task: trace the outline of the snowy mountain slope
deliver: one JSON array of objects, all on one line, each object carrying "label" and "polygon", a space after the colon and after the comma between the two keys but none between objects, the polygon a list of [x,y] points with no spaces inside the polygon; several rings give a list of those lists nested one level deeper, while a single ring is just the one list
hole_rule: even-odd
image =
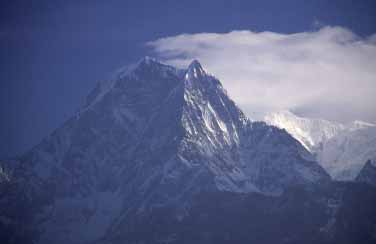
[{"label": "snowy mountain slope", "polygon": [[354,180],[367,161],[376,157],[376,127],[370,125],[369,127],[356,130],[346,130],[334,137],[324,142],[322,148],[317,153],[317,159],[320,163],[334,178],[342,180]]},{"label": "snowy mountain slope", "polygon": [[306,148],[317,156],[317,160],[330,174],[333,178],[341,180],[354,180],[366,161],[376,156],[376,134],[375,136],[376,125],[361,121],[354,121],[346,125],[321,119],[314,119],[299,117],[288,111],[280,111],[282,112],[273,113],[266,115],[264,119],[268,123],[287,130],[292,135],[303,144]]},{"label": "snowy mountain slope", "polygon": [[206,72],[197,61],[193,61],[184,72],[150,58],[146,58],[111,82],[99,84],[88,97],[86,106],[33,149],[21,157],[14,176],[23,182],[19,187],[21,192],[27,192],[33,204],[38,205],[34,220],[40,232],[39,243],[85,243],[100,239],[104,236],[110,238],[133,227],[131,219],[137,220],[136,214],[152,212],[154,208],[161,206],[175,206],[182,211],[189,205],[193,195],[203,191],[259,192],[269,195],[279,195],[286,189],[294,185],[320,184],[330,181],[330,177],[314,160],[311,154],[285,131],[261,122],[250,122],[229,97],[218,80]]},{"label": "snowy mountain slope", "polygon": [[285,129],[306,147],[308,151],[314,152],[317,147],[323,142],[331,138],[336,135],[341,131],[345,129],[345,126],[341,124],[321,119],[313,119],[301,117],[297,116],[289,111],[286,110],[268,114],[264,117],[264,121],[272,125]]},{"label": "snowy mountain slope", "polygon": [[[21,177],[26,181],[25,188],[31,187],[33,192],[47,192],[51,204],[46,204],[43,210],[37,217],[37,221],[42,222],[41,227],[43,231],[40,237],[40,243],[80,243],[93,240],[102,236],[111,223],[121,212],[123,203],[131,193],[126,196],[122,196],[119,187],[123,180],[120,173],[125,168],[134,166],[129,157],[132,149],[138,142],[149,121],[159,108],[170,92],[180,81],[176,74],[175,70],[170,67],[144,59],[127,75],[115,81],[111,89],[95,89],[88,99],[89,106],[85,107],[41,143],[29,152],[21,157],[21,165],[30,176],[23,177],[24,173],[20,171]],[[35,186],[35,182],[43,182],[44,184]]]}]

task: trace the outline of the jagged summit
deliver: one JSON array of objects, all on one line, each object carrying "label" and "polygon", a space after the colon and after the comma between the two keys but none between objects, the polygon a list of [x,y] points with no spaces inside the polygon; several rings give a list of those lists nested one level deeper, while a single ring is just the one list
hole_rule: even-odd
[{"label": "jagged summit", "polygon": [[188,79],[188,75],[195,78],[201,77],[207,74],[198,60],[194,59],[185,69],[175,67],[164,62],[156,58],[148,56],[145,56],[138,61],[132,64],[127,65],[117,70],[114,74],[112,79],[118,79],[123,78],[127,76],[133,76],[136,71],[143,70],[147,70],[151,68],[158,70],[162,72],[167,70],[172,71],[179,75],[183,75],[186,74]]},{"label": "jagged summit", "polygon": [[[177,68],[162,61],[157,58],[148,56],[145,56],[142,58],[137,62],[135,64],[136,67],[142,65],[151,65],[155,64],[159,65],[168,66],[171,68],[177,69]],[[187,71],[185,72],[192,72],[205,73],[205,71],[202,66],[198,59],[193,59],[190,64],[189,64],[185,70]]]},{"label": "jagged summit", "polygon": [[156,58],[148,56],[145,56],[133,65],[130,65],[130,73],[134,72],[135,71],[149,71],[153,70],[161,72],[168,71],[176,72],[179,69],[163,62]]},{"label": "jagged summit", "polygon": [[144,63],[148,64],[153,63],[161,63],[159,60],[153,57],[147,56],[143,57],[139,62],[140,63]]},{"label": "jagged summit", "polygon": [[[147,84],[155,88],[169,90],[181,83],[187,82],[185,88],[194,87],[201,89],[205,87],[210,87],[216,85],[222,89],[220,82],[211,75],[207,74],[200,64],[198,60],[193,60],[190,65],[188,65],[186,69],[180,69],[165,63],[153,57],[145,56],[137,62],[119,69],[109,80],[99,82],[93,91],[88,95],[86,103],[83,109],[84,110],[91,107],[112,91],[121,87],[125,88],[125,86],[135,86],[142,87]],[[175,80],[174,84],[166,83],[167,79],[168,81]],[[196,86],[195,86],[191,83],[196,83]],[[155,84],[160,82],[160,84]]]},{"label": "jagged summit", "polygon": [[189,65],[186,74],[185,78],[188,79],[199,79],[206,75],[206,73],[204,69],[202,67],[198,60],[194,59]]},{"label": "jagged summit", "polygon": [[192,72],[205,73],[204,68],[203,70],[202,66],[198,60],[194,59],[189,65],[187,70],[188,72]]},{"label": "jagged summit", "polygon": [[162,69],[172,70],[176,72],[176,70],[180,70],[176,68],[164,63],[156,58],[148,56],[145,56],[136,62],[126,65],[123,67],[115,71],[112,75],[110,79],[111,80],[115,80],[123,78],[128,76],[132,76],[136,73],[134,72],[145,69],[149,69],[152,67]]}]

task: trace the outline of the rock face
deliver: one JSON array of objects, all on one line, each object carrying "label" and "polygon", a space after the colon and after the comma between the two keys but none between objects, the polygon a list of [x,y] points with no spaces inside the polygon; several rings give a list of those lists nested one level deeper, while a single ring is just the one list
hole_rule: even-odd
[{"label": "rock face", "polygon": [[356,178],[356,181],[361,182],[363,182],[371,185],[375,187],[376,187],[376,161],[374,160],[368,160]]},{"label": "rock face", "polygon": [[[126,233],[119,232],[97,243],[141,243],[168,243],[184,244],[195,243],[203,244],[210,243],[216,243],[220,244],[231,243],[241,244],[252,243],[268,244],[277,243],[290,243],[331,244],[342,243],[346,244],[357,243],[371,244],[376,242],[374,227],[376,223],[376,210],[374,206],[376,199],[376,191],[369,185],[344,182],[334,182],[324,187],[316,187],[309,189],[294,187],[287,190],[280,196],[268,196],[257,193],[205,192],[197,195],[192,199],[192,203],[184,218],[177,216],[170,208],[162,207],[155,209],[152,218],[148,215],[139,214],[135,227]],[[355,207],[360,211],[354,211]]]},{"label": "rock face", "polygon": [[111,240],[117,236],[133,232],[140,215],[148,215],[154,209],[167,206],[173,208],[178,216],[184,218],[186,209],[190,207],[194,195],[204,192],[223,192],[245,193],[256,192],[270,196],[278,196],[293,185],[309,186],[326,184],[330,181],[330,177],[303,146],[285,131],[261,122],[250,122],[243,113],[227,95],[220,82],[214,77],[206,73],[197,60],[193,61],[186,70],[180,70],[145,57],[137,65],[121,73],[113,80],[99,84],[88,97],[86,105],[76,114],[29,152],[19,158],[18,163],[11,166],[12,178],[0,172],[1,182],[17,182],[16,192],[28,199],[33,207],[32,220],[38,234],[37,243],[88,243],[98,240]]}]

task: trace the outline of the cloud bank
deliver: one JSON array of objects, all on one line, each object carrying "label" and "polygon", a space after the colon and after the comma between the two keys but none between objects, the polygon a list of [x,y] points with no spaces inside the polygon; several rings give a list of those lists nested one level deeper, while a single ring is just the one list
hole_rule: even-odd
[{"label": "cloud bank", "polygon": [[345,28],[337,27],[324,27],[316,31],[291,34],[284,34],[269,32],[235,31],[227,33],[209,33],[185,34],[163,38],[147,43],[162,60],[173,65],[184,67],[193,59],[198,59],[206,69],[220,79],[230,95],[251,118],[255,112],[261,112],[285,109],[291,110],[303,115],[342,121],[359,119],[376,122],[376,34],[366,38],[361,38]]}]

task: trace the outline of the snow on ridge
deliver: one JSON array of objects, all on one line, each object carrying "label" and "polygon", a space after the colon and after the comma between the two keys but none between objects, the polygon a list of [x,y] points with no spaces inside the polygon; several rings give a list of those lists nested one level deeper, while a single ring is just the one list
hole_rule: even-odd
[{"label": "snow on ridge", "polygon": [[106,94],[112,90],[114,86],[118,81],[127,77],[137,79],[135,72],[138,68],[144,64],[148,66],[153,64],[158,65],[158,69],[165,74],[168,72],[172,72],[179,76],[185,73],[185,78],[189,80],[189,76],[192,76],[197,79],[203,76],[214,77],[205,71],[197,60],[193,60],[189,66],[185,69],[180,69],[165,63],[153,57],[146,56],[134,63],[126,65],[118,69],[110,75],[108,79],[98,82],[95,88],[96,92],[97,93],[93,99],[84,106],[85,107],[78,112],[80,113],[90,108],[103,98]]},{"label": "snow on ridge", "polygon": [[118,69],[111,74],[110,74],[108,79],[104,80],[98,82],[96,86],[91,93],[95,92],[96,94],[79,112],[78,114],[83,112],[86,110],[91,108],[103,98],[106,94],[110,92],[118,81],[124,79],[128,77],[132,79],[137,79],[135,71],[144,64],[148,66],[155,64],[159,66],[160,71],[166,74],[166,72],[170,71],[178,75],[184,71],[164,63],[156,58],[146,56],[136,62],[126,65]]},{"label": "snow on ridge", "polygon": [[366,161],[371,157],[375,156],[376,125],[374,124],[358,120],[345,124],[335,122],[322,119],[315,119],[300,117],[289,111],[279,111],[279,112],[268,114],[263,118],[267,123],[284,129],[288,132],[303,145],[306,149],[315,154],[318,161],[328,172],[334,179],[345,180],[353,180]]},{"label": "snow on ridge", "polygon": [[317,152],[318,159],[322,166],[328,170],[328,171],[334,178],[342,180],[354,180],[354,179],[368,159],[376,158],[376,127],[371,126],[371,127],[362,128],[357,130],[345,130],[333,138],[323,143],[322,149]]},{"label": "snow on ridge", "polygon": [[338,134],[341,130],[346,129],[344,125],[340,123],[332,122],[327,120],[321,119],[311,119],[298,116],[287,110],[277,112],[268,114],[264,117],[264,121],[271,125],[284,129],[288,132],[295,138],[307,149],[312,152],[317,145],[323,141],[327,140]]},{"label": "snow on ridge", "polygon": [[367,128],[376,126],[375,124],[370,123],[358,120],[352,122],[347,124],[343,124],[338,122],[331,121],[323,119],[302,117],[296,115],[290,111],[286,110],[276,112],[265,115],[263,120],[269,124],[284,129],[292,135],[296,139],[307,149],[312,152],[322,143],[334,137],[343,132],[349,131],[353,131]]},{"label": "snow on ridge", "polygon": [[363,129],[371,127],[375,127],[376,125],[376,124],[371,123],[359,120],[354,120],[354,121],[348,124],[347,127],[348,130],[351,131],[362,129]]}]

